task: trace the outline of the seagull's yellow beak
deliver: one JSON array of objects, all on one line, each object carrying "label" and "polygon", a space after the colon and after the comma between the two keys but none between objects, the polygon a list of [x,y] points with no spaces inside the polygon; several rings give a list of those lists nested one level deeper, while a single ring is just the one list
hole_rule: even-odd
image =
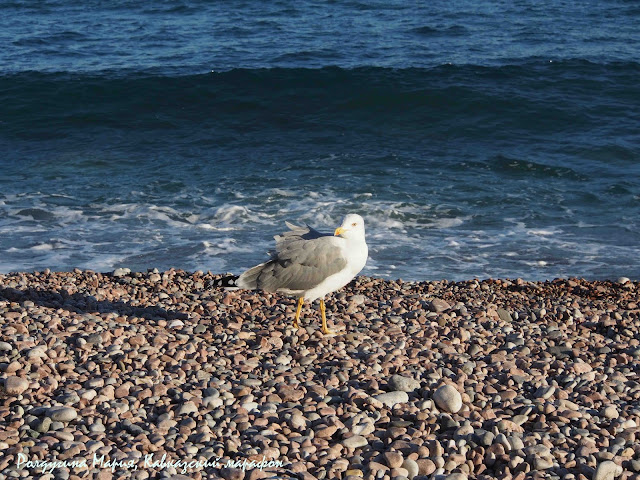
[{"label": "seagull's yellow beak", "polygon": [[345,232],[347,230],[343,229],[345,228],[339,227],[335,230],[334,236],[338,236]]}]

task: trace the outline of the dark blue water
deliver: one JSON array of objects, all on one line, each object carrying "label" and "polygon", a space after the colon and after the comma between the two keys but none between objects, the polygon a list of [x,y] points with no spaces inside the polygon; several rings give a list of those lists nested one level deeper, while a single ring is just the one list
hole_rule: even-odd
[{"label": "dark blue water", "polygon": [[43,269],[179,268],[237,272],[263,259],[286,220],[306,222],[331,232],[346,212],[364,215],[371,258],[364,274],[409,279],[497,277],[544,279],[565,276],[640,278],[640,42],[637,33],[640,11],[636,2],[431,2],[417,7],[411,2],[203,2],[53,1],[1,3],[0,56],[0,271]]}]

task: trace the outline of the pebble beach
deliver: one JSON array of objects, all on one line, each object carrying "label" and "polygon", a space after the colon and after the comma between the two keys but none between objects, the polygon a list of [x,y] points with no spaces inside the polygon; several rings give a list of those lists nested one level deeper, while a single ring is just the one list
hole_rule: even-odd
[{"label": "pebble beach", "polygon": [[553,281],[491,280],[408,282],[361,277],[326,299],[329,325],[337,334],[323,337],[317,304],[304,306],[300,330],[291,327],[296,300],[275,294],[208,287],[222,275],[174,270],[137,273],[122,268],[110,273],[87,271],[0,274],[0,478],[82,479],[165,478],[402,480],[409,479],[640,479],[640,283],[621,278],[611,282],[561,278]]}]

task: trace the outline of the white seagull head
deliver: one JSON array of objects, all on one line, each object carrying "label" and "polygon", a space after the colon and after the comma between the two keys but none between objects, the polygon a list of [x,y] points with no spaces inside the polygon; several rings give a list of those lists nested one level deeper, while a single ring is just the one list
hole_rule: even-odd
[{"label": "white seagull head", "polygon": [[347,239],[360,239],[364,240],[365,234],[364,220],[360,215],[354,214],[349,214],[344,217],[341,225],[335,231],[334,235]]}]

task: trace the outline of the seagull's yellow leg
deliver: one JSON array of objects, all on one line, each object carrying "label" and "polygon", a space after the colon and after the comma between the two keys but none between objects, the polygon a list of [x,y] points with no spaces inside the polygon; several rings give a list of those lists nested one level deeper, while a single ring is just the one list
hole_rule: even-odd
[{"label": "seagull's yellow leg", "polygon": [[320,302],[320,308],[322,319],[322,332],[325,334],[333,334],[334,332],[329,329],[327,325],[326,319],[325,308],[325,304],[323,299],[321,299]]},{"label": "seagull's yellow leg", "polygon": [[297,305],[297,308],[294,320],[293,325],[295,328],[299,328],[298,319],[299,321],[301,310],[303,305],[304,299],[303,297],[299,297]]}]

